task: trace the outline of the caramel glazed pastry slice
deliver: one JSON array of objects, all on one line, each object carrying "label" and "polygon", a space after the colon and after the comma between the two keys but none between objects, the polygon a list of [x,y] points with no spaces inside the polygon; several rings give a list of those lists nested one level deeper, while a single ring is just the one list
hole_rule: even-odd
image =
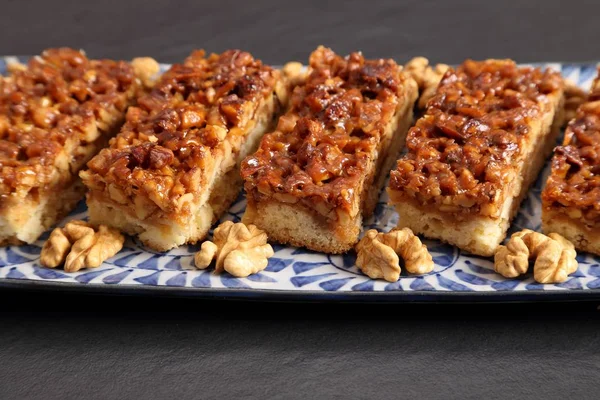
[{"label": "caramel glazed pastry slice", "polygon": [[264,136],[256,153],[242,163],[242,174],[247,195],[247,208],[242,220],[247,224],[253,224],[268,233],[269,239],[326,253],[341,253],[349,250],[357,242],[363,219],[372,214],[387,172],[396,158],[412,120],[412,109],[418,95],[418,88],[415,81],[401,72],[401,68],[392,60],[367,60],[359,53],[353,53],[344,58],[324,47],[320,47],[310,55],[308,77],[292,92],[289,111],[280,118],[276,130]]},{"label": "caramel glazed pastry slice", "polygon": [[579,107],[574,118],[567,127],[562,145],[555,148],[550,176],[542,193],[542,229],[545,233],[556,232],[571,241],[578,250],[591,252],[600,255],[600,69],[599,75],[593,83],[591,92],[586,102]]},{"label": "caramel glazed pastry slice", "polygon": [[78,177],[79,170],[109,141],[124,121],[126,109],[134,103],[136,96],[159,70],[158,64],[152,58],[136,59],[132,62],[88,59],[83,52],[67,48],[48,49],[39,56],[34,57],[26,64],[8,64],[9,75],[0,79],[0,245],[32,243],[47,229],[70,211],[84,197],[84,187]]},{"label": "caramel glazed pastry slice", "polygon": [[286,88],[280,72],[254,59],[249,53],[237,50],[229,50],[219,55],[215,54],[206,57],[203,51],[195,51],[181,64],[174,65],[164,73],[149,94],[138,99],[138,106],[129,109],[126,122],[118,135],[111,140],[109,148],[102,151],[88,163],[89,169],[80,173],[84,183],[89,189],[87,199],[90,221],[95,224],[104,224],[138,237],[145,245],[158,251],[164,251],[186,243],[193,243],[205,237],[212,223],[216,221],[235,199],[241,188],[239,166],[242,159],[255,149],[264,132],[272,128],[273,121],[281,106],[280,101],[286,97]]},{"label": "caramel glazed pastry slice", "polygon": [[408,227],[416,233],[445,241],[469,252],[483,256],[491,256],[505,237],[510,223],[552,149],[563,118],[563,82],[558,72],[529,68],[520,68],[511,60],[488,60],[479,62],[467,60],[455,70],[447,70],[428,106],[424,115],[409,132],[407,138],[407,152],[398,162],[390,177],[389,196],[399,215],[398,227]]}]

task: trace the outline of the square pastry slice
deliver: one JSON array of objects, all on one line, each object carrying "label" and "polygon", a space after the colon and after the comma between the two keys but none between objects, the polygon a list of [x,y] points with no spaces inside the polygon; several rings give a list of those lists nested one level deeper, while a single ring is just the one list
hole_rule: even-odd
[{"label": "square pastry slice", "polygon": [[567,127],[562,145],[555,148],[552,164],[552,170],[542,194],[542,228],[545,233],[557,232],[572,242],[578,250],[587,251],[600,255],[600,77],[596,77],[588,101],[578,108],[576,116]]},{"label": "square pastry slice", "polygon": [[403,144],[406,133],[412,121],[414,103],[418,95],[418,87],[414,80],[403,75],[401,68],[392,60],[367,60],[358,52],[343,58],[327,48],[320,47],[310,55],[308,77],[294,89],[289,110],[279,120],[276,130],[263,137],[258,151],[243,162],[242,171],[247,198],[247,207],[242,221],[254,224],[266,231],[272,240],[328,253],[341,253],[351,249],[358,239],[363,220],[373,212],[386,176]]},{"label": "square pastry slice", "polygon": [[408,227],[416,233],[447,242],[469,252],[490,257],[505,237],[507,229],[530,185],[534,182],[553,146],[562,121],[563,83],[561,76],[555,71],[519,67],[511,60],[488,60],[479,62],[467,60],[455,70],[450,69],[443,77],[423,116],[408,133],[405,154],[391,173],[388,194],[399,215],[398,227]]},{"label": "square pastry slice", "polygon": [[193,243],[204,238],[212,225],[239,195],[242,184],[238,169],[242,159],[255,150],[263,133],[271,128],[281,105],[276,90],[282,98],[286,96],[281,73],[253,58],[249,53],[237,50],[229,50],[219,55],[215,54],[206,57],[203,51],[195,51],[181,64],[176,64],[163,74],[150,93],[138,99],[138,106],[129,109],[126,122],[118,135],[110,141],[110,145],[88,163],[88,169],[80,175],[88,189],[87,202],[91,221],[114,227],[139,238],[145,245],[158,251],[164,251],[186,243]]},{"label": "square pastry slice", "polygon": [[69,212],[84,196],[84,187],[78,177],[79,170],[107,143],[124,121],[126,109],[134,102],[137,93],[154,73],[158,72],[158,65],[153,59],[138,59],[131,63],[108,60],[90,60],[82,52],[66,48],[48,50],[30,60],[27,65],[13,64],[8,66],[9,75],[0,79],[0,245],[32,243],[47,229]]}]

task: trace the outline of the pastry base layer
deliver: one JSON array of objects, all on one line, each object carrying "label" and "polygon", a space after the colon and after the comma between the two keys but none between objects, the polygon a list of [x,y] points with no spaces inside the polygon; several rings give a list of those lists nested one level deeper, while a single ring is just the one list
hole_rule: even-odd
[{"label": "pastry base layer", "polygon": [[533,184],[551,153],[560,130],[564,114],[562,106],[562,99],[557,99],[557,112],[547,112],[541,120],[531,128],[532,137],[529,148],[525,149],[520,175],[515,177],[511,186],[506,188],[508,192],[504,202],[500,207],[500,217],[494,218],[486,216],[455,213],[441,212],[431,207],[426,208],[412,200],[404,199],[395,204],[399,217],[398,228],[408,227],[416,234],[421,234],[429,238],[441,240],[474,254],[488,257],[493,255],[506,236],[510,223],[516,214],[523,199],[527,196],[529,187]]},{"label": "pastry base layer", "polygon": [[545,209],[542,214],[542,231],[547,234],[554,232],[561,235],[573,243],[576,249],[580,251],[588,252],[600,255],[600,226],[589,227],[578,220],[572,219],[560,212]]},{"label": "pastry base layer", "polygon": [[97,198],[94,192],[88,193],[87,200],[90,222],[98,224],[105,224],[116,228],[130,235],[137,235],[144,245],[157,251],[166,251],[181,245],[188,243],[192,244],[205,238],[212,224],[217,221],[236,199],[240,191],[242,184],[239,170],[241,162],[247,155],[255,151],[263,134],[272,128],[277,99],[274,96],[260,108],[259,117],[254,127],[248,134],[239,152],[235,154],[234,166],[229,170],[216,176],[211,187],[206,188],[210,193],[206,201],[202,203],[184,224],[180,224],[176,220],[167,218],[155,219],[141,219],[134,215],[128,206],[124,207],[117,203],[101,198]]},{"label": "pastry base layer", "polygon": [[361,197],[363,204],[358,206],[360,211],[353,217],[346,213],[342,214],[346,216],[332,222],[323,215],[299,202],[294,204],[285,203],[274,200],[263,201],[256,203],[249,200],[242,221],[247,224],[253,224],[268,233],[269,240],[331,254],[339,254],[350,250],[358,240],[362,225],[362,221],[373,213],[388,171],[390,170],[404,144],[407,132],[413,121],[412,102],[407,102],[407,105],[396,113],[385,137],[382,147],[386,152],[377,168],[373,167],[370,178],[366,180],[365,189]]},{"label": "pastry base layer", "polygon": [[72,184],[52,195],[48,195],[42,198],[34,199],[30,196],[24,199],[19,197],[5,199],[3,203],[3,211],[0,217],[0,246],[15,245],[35,242],[40,235],[69,213],[84,196],[85,187],[78,177]]}]

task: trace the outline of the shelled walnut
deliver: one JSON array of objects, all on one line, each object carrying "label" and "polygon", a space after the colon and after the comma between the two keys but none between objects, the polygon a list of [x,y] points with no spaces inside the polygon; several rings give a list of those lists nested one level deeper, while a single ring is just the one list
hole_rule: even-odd
[{"label": "shelled walnut", "polygon": [[218,226],[214,231],[213,238],[214,242],[206,241],[202,244],[201,249],[195,256],[195,264],[198,269],[206,269],[215,258],[215,272],[220,272],[224,270],[237,277],[245,277],[265,269],[268,264],[268,260],[274,253],[272,248],[267,242],[267,234],[253,225],[248,225],[226,221]]},{"label": "shelled walnut", "polygon": [[396,282],[399,278],[401,271],[399,256],[403,258],[406,270],[410,273],[417,274],[423,274],[432,271],[434,267],[432,257],[426,247],[414,233],[408,228],[404,228],[391,231],[387,233],[378,232],[374,229],[368,230],[363,238],[356,246],[357,256],[356,264],[365,274],[374,279],[382,278],[390,282]]},{"label": "shelled walnut", "polygon": [[418,102],[418,109],[425,109],[428,101],[432,98],[435,93],[437,87],[446,72],[450,67],[445,64],[430,65],[428,59],[424,57],[415,57],[406,64],[404,68],[405,73],[409,74],[418,84],[420,95]]},{"label": "shelled walnut", "polygon": [[534,269],[534,279],[540,283],[558,283],[566,281],[568,276],[577,270],[578,266],[576,258],[576,252],[572,243],[557,233],[543,234],[526,229],[512,235],[506,246],[500,246],[495,255],[494,263],[495,271],[507,278],[514,278],[527,272],[530,260],[535,260]]},{"label": "shelled walnut", "polygon": [[44,267],[55,268],[64,264],[64,271],[69,272],[75,272],[85,268],[97,268],[107,259],[113,256],[123,248],[124,237],[118,230],[101,225],[96,229],[85,221],[75,220],[67,223],[64,228],[57,228],[53,230],[49,238],[43,245],[40,257],[40,262]]}]

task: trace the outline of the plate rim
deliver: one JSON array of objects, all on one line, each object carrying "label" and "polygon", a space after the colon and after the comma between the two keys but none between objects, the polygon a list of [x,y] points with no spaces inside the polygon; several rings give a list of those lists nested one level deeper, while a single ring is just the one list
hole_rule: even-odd
[{"label": "plate rim", "polygon": [[[523,291],[462,291],[418,290],[362,291],[358,290],[330,291],[324,290],[320,291],[301,289],[295,290],[256,288],[214,287],[182,287],[162,285],[112,284],[80,283],[1,277],[0,282],[0,289],[18,290],[22,289],[43,292],[62,291],[72,293],[80,293],[114,295],[156,295],[163,297],[217,298],[265,301],[278,301],[310,302],[321,301],[344,302],[383,302],[390,303],[399,302],[424,303],[447,302],[457,303],[492,302],[566,301],[600,300],[600,287],[561,291],[534,289]],[[516,62],[520,65],[540,66],[545,65],[553,65],[583,67],[600,66],[600,60],[591,60],[587,61],[546,61]],[[4,61],[8,58],[27,59],[33,55],[1,55],[0,61]],[[168,68],[173,64],[158,61],[162,68]],[[275,68],[281,68],[283,64],[268,64]]]},{"label": "plate rim", "polygon": [[417,290],[405,291],[401,290],[381,291],[325,291],[242,288],[188,287],[177,287],[158,285],[75,283],[69,282],[45,281],[27,279],[1,278],[0,283],[0,288],[17,289],[29,289],[45,291],[64,291],[73,293],[82,292],[90,294],[121,295],[157,295],[169,297],[217,298],[251,300],[308,302],[321,301],[348,302],[373,302],[400,303],[411,302],[415,303],[460,302],[470,303],[479,302],[528,302],[534,299],[545,301],[583,301],[600,300],[600,288],[565,291],[550,291],[537,289],[524,291],[431,291]]}]

